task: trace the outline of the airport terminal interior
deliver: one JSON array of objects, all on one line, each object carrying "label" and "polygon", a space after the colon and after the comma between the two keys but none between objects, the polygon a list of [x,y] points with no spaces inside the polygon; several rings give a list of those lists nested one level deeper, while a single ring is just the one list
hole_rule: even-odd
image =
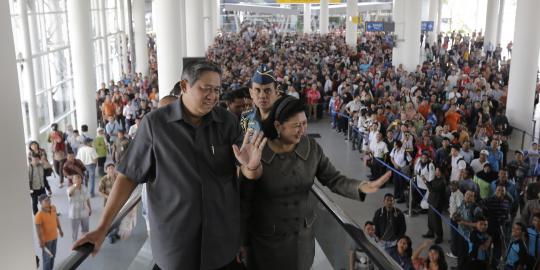
[{"label": "airport terminal interior", "polygon": [[540,270],[540,117],[539,102],[540,0],[20,0],[1,1],[0,79],[3,83],[0,123],[3,127],[0,148],[5,152],[0,164],[3,177],[0,198],[4,208],[0,224],[0,269],[120,269],[139,270],[172,269],[381,270],[460,269]]}]

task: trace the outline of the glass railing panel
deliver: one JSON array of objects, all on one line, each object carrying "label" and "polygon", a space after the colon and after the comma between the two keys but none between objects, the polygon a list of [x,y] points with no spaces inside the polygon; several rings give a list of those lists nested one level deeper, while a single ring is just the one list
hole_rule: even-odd
[{"label": "glass railing panel", "polygon": [[316,195],[312,197],[315,206],[315,213],[317,217],[313,226],[315,236],[320,246],[334,269],[350,269],[349,263],[351,251],[359,251],[366,254],[369,259],[378,269],[391,270],[397,270],[402,268],[377,245],[368,239],[359,225],[354,222],[340,207],[329,198],[323,190],[319,183],[315,183],[312,188],[312,192]]}]

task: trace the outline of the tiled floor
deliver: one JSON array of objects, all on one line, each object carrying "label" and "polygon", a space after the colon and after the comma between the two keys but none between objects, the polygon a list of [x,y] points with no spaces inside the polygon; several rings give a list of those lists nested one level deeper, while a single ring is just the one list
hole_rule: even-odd
[{"label": "tiled floor", "polygon": [[[144,220],[141,215],[140,209],[138,209],[137,224],[134,228],[130,237],[126,240],[117,242],[113,245],[106,240],[102,246],[101,250],[96,257],[89,257],[78,269],[88,270],[105,269],[127,269],[146,239],[146,228]],[[58,180],[50,177],[49,181],[53,190],[52,202],[57,208],[57,210],[60,214],[59,219],[64,233],[64,237],[58,239],[57,248],[57,254],[55,260],[56,267],[71,253],[72,239],[72,233],[71,224],[68,215],[68,205],[66,187],[58,189]],[[90,229],[94,228],[98,224],[103,208],[103,199],[98,196],[91,199],[91,203],[93,212],[90,218]],[[35,245],[36,254],[41,258],[41,250],[36,240]],[[37,239],[36,235],[34,239]]]}]

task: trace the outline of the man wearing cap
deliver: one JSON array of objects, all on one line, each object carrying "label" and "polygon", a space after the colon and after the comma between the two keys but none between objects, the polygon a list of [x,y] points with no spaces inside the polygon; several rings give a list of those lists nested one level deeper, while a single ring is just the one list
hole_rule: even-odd
[{"label": "man wearing cap", "polygon": [[473,170],[475,174],[483,170],[484,165],[487,163],[489,163],[487,160],[489,153],[487,150],[481,150],[480,153],[479,158],[473,159],[470,164],[470,165]]},{"label": "man wearing cap", "polygon": [[[257,179],[262,175],[261,154],[266,142],[261,133],[248,132],[243,137],[239,121],[223,108],[216,105],[221,87],[221,69],[215,64],[205,61],[195,61],[184,66],[181,83],[182,93],[178,101],[149,113],[143,118],[136,137],[118,166],[118,174],[108,198],[101,220],[96,228],[74,244],[74,248],[88,242],[94,243],[94,254],[99,251],[114,218],[139,183],[147,183],[148,207],[152,254],[156,265],[153,269],[234,269],[238,267],[235,258],[239,251],[241,238],[240,201],[238,186],[237,165],[245,179]],[[253,140],[248,140],[253,134]]]},{"label": "man wearing cap", "polygon": [[95,178],[98,155],[96,151],[92,146],[93,140],[92,138],[86,138],[83,144],[78,151],[76,158],[81,161],[84,165],[86,169],[87,179],[87,183],[89,184],[90,194],[93,198],[95,195],[94,189],[95,183]]},{"label": "man wearing cap", "polygon": [[255,72],[251,80],[251,85],[249,92],[255,106],[250,110],[244,113],[241,118],[240,122],[244,133],[251,129],[255,131],[261,131],[261,122],[267,118],[271,110],[274,103],[278,98],[277,84],[272,70],[268,66],[263,64]]},{"label": "man wearing cap", "polygon": [[56,247],[58,234],[63,238],[63,232],[56,211],[56,207],[51,204],[50,197],[45,194],[41,194],[38,199],[41,205],[41,210],[36,214],[34,222],[35,224],[40,247],[42,248],[43,270],[52,270],[54,267],[54,259],[56,255]]}]

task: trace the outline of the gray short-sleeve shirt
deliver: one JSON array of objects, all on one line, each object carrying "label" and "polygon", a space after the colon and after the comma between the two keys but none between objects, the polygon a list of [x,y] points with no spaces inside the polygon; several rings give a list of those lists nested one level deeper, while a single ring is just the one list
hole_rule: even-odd
[{"label": "gray short-sleeve shirt", "polygon": [[194,127],[182,118],[182,103],[179,101],[150,113],[143,118],[135,138],[118,167],[118,171],[137,183],[147,183],[150,229],[152,249],[155,262],[163,269],[211,269],[221,267],[233,260],[240,246],[240,213],[239,196],[236,172],[236,162],[232,149],[233,144],[241,145],[242,133],[237,117],[222,108],[216,107],[204,117],[201,126]]}]

